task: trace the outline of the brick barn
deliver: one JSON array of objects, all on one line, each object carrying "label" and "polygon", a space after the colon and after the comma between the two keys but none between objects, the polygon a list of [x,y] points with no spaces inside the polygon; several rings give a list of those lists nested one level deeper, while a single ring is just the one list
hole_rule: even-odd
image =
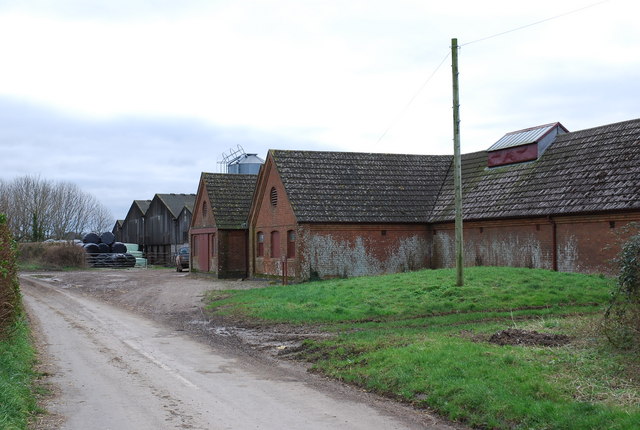
[{"label": "brick barn", "polygon": [[[249,215],[249,254],[250,274],[258,276],[286,276],[296,280],[386,273],[427,268],[451,267],[454,263],[452,156],[439,156],[271,150],[259,175]],[[586,272],[610,272],[610,259],[617,253],[616,241],[630,222],[640,222],[640,119],[569,133],[559,122],[507,134],[487,150],[463,156],[463,198],[465,253],[465,265],[502,265]]]},{"label": "brick barn", "polygon": [[[570,133],[557,123],[507,134],[489,150],[463,155],[462,161],[465,265],[519,266],[588,273],[611,272],[611,261],[620,249],[615,244],[629,222],[640,222],[640,119]],[[430,219],[433,251],[433,267],[448,267],[454,264],[452,177],[449,172]]]},{"label": "brick barn", "polygon": [[412,270],[430,266],[431,243],[427,223],[450,164],[452,157],[440,156],[271,150],[259,175],[249,220],[251,243],[251,274],[261,276],[285,276],[297,279],[355,276]]},{"label": "brick barn", "polygon": [[248,266],[248,231],[247,220],[249,209],[257,178],[256,174],[216,174],[203,172],[199,183],[190,230],[191,252],[191,267],[194,272],[210,273],[220,278],[233,277],[241,278],[247,276]]}]

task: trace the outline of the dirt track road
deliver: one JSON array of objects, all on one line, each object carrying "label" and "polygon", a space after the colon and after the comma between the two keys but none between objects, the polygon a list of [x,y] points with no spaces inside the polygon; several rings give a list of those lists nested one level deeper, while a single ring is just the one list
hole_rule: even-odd
[{"label": "dirt track road", "polygon": [[[21,279],[21,285],[29,315],[38,326],[53,368],[51,382],[59,389],[59,395],[46,406],[50,411],[63,418],[53,427],[70,430],[221,429],[395,429],[418,428],[452,429],[429,415],[361,394],[351,388],[325,381],[318,377],[272,361],[249,360],[241,351],[237,355],[195,339],[183,330],[175,328],[96,298],[82,289],[56,279],[54,283],[28,276]],[[182,293],[198,295],[201,291],[187,289]],[[126,290],[111,294],[120,297],[126,294]],[[188,300],[182,306],[193,307]]]}]

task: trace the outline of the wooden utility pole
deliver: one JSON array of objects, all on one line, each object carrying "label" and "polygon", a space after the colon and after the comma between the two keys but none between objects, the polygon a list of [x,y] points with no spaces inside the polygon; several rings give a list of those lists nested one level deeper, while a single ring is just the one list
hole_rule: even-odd
[{"label": "wooden utility pole", "polygon": [[453,37],[451,46],[452,52],[452,70],[453,92],[453,117],[454,139],[454,184],[455,206],[455,242],[456,264],[456,286],[464,286],[463,264],[464,266],[463,241],[462,200],[461,156],[460,151],[460,128],[459,105],[458,61],[458,49],[457,39]]}]

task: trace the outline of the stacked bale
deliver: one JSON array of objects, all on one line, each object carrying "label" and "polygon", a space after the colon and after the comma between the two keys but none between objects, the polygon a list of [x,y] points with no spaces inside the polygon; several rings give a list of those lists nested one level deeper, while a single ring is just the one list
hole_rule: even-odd
[{"label": "stacked bale", "polygon": [[90,267],[96,267],[121,268],[134,267],[136,264],[136,257],[129,253],[126,245],[120,242],[115,242],[115,236],[110,232],[105,232],[100,235],[93,233],[86,234],[83,239],[83,246],[87,254],[87,261]]},{"label": "stacked bale", "polygon": [[135,259],[135,267],[147,267],[147,259],[143,257],[143,252],[139,250],[139,246],[136,244],[125,243],[124,245],[126,246],[128,253],[132,255]]}]

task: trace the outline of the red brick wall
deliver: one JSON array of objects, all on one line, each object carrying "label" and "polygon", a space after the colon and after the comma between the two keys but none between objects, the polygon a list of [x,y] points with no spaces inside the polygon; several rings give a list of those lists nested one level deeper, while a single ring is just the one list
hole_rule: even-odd
[{"label": "red brick wall", "polygon": [[[254,202],[250,242],[251,250],[251,275],[282,277],[285,271],[288,278],[299,280],[307,279],[312,276],[329,277],[355,276],[412,270],[428,267],[430,247],[428,240],[427,227],[423,225],[364,225],[360,224],[340,225],[298,225],[297,221],[281,180],[269,157],[258,181],[258,190]],[[287,258],[288,231],[295,231],[295,258]],[[263,243],[264,257],[257,257],[257,237],[260,232],[265,239]],[[274,230],[278,232],[279,243],[271,244]],[[280,258],[274,258],[271,251],[276,245]],[[273,205],[273,197],[277,197],[277,203]]]},{"label": "red brick wall", "polygon": [[[633,221],[640,222],[640,214],[618,214],[614,215],[598,215],[478,222],[464,222],[464,243],[465,265],[471,265],[528,267],[550,269],[556,268],[561,271],[591,273],[613,273],[615,269],[610,262],[620,252],[617,243],[625,225]],[[454,227],[453,223],[432,225],[432,268],[451,267],[455,264]],[[556,248],[554,252],[554,222],[556,234]]]},{"label": "red brick wall", "polygon": [[431,248],[426,225],[365,225],[361,224],[319,225],[314,224],[305,229],[301,241],[304,256],[301,260],[301,273],[305,278],[317,276],[321,278],[358,276],[400,272],[421,269],[429,266]]},{"label": "red brick wall", "polygon": [[[207,191],[202,181],[201,182],[196,197],[192,216],[191,227],[199,228],[212,227],[216,225]],[[203,205],[206,205],[206,215],[203,211]]]},{"label": "red brick wall", "polygon": [[[283,276],[284,264],[283,258],[286,260],[287,276],[293,278],[298,278],[299,267],[298,254],[296,251],[296,258],[286,259],[287,251],[287,231],[292,230],[297,231],[297,221],[281,180],[277,172],[273,167],[272,161],[269,157],[264,165],[259,184],[259,194],[253,204],[256,211],[254,224],[251,229],[250,238],[252,262],[252,275]],[[264,257],[257,257],[256,250],[257,244],[256,237],[259,232],[264,233]],[[279,244],[273,244],[279,251],[280,258],[273,258],[271,254],[272,245],[271,238],[274,231],[279,231]],[[276,205],[272,204],[271,189],[275,189]]]}]

